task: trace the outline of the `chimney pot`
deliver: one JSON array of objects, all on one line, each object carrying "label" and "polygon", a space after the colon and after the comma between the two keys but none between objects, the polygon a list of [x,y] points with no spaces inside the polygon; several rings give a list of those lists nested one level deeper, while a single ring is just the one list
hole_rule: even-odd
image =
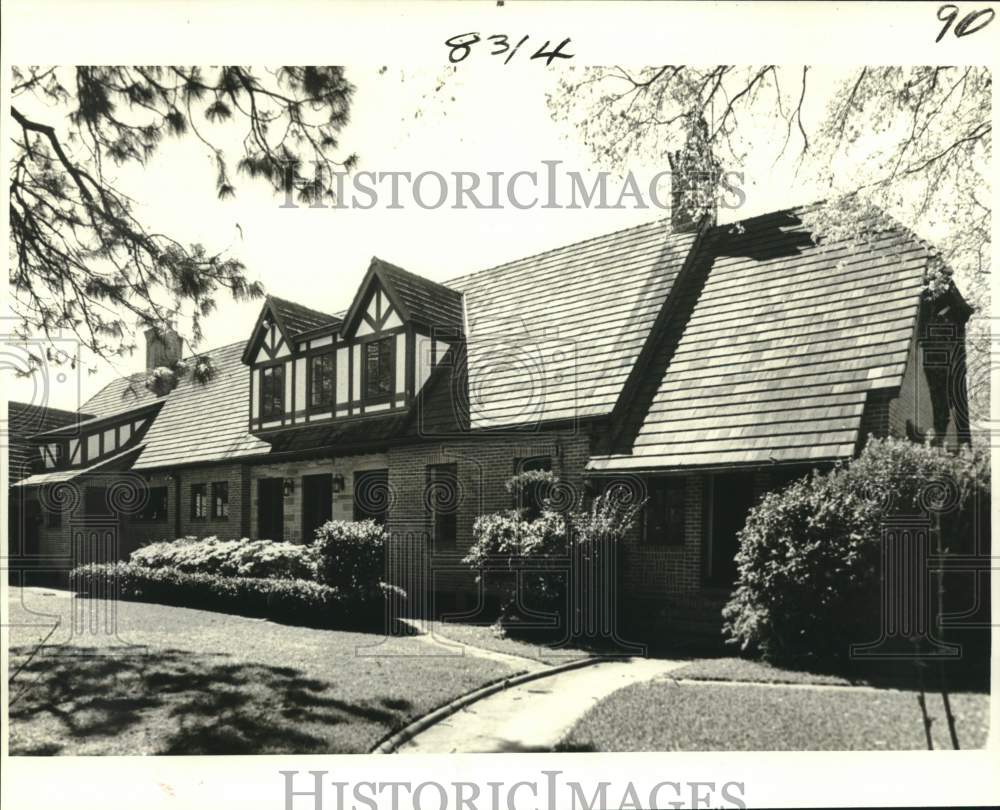
[{"label": "chimney pot", "polygon": [[714,225],[717,218],[717,189],[721,174],[720,164],[715,158],[707,141],[707,124],[702,120],[688,134],[684,148],[667,154],[671,169],[671,227],[673,233],[687,233],[696,231],[705,217],[709,217],[709,224]]},{"label": "chimney pot", "polygon": [[166,328],[161,330],[156,327],[150,327],[145,331],[146,349],[146,368],[147,372],[161,366],[172,366],[182,358],[183,352],[183,340],[171,322]]}]

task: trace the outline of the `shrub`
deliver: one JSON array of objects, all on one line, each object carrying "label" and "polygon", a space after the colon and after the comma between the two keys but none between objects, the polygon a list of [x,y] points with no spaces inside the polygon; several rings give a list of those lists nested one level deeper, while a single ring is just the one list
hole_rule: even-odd
[{"label": "shrub", "polygon": [[201,539],[186,537],[170,542],[152,543],[130,554],[130,561],[149,568],[171,567],[184,572],[260,578],[315,579],[315,553],[312,547],[290,543],[265,540],[221,540],[214,536]]},{"label": "shrub", "polygon": [[373,519],[362,521],[329,521],[317,529],[315,542],[312,547],[315,553],[317,581],[326,585],[338,588],[345,593],[365,597],[382,590],[385,567],[385,549],[387,538],[384,528]]},{"label": "shrub", "polygon": [[[553,509],[556,497],[544,499],[545,506],[537,517],[529,519],[527,509],[517,509],[482,515],[476,519],[473,529],[473,544],[463,562],[477,572],[502,570],[508,574],[493,585],[499,591],[501,616],[506,620],[516,619],[520,595],[528,607],[561,610],[567,607],[567,578],[564,567],[568,558],[592,566],[590,570],[597,570],[601,562],[598,558],[607,547],[616,545],[630,528],[642,503],[636,503],[626,490],[613,487],[594,499],[589,509],[564,513]],[[556,494],[561,487],[559,479],[551,473],[546,472],[532,479],[527,472],[508,480],[508,491],[525,483],[543,482]],[[519,571],[522,591],[518,594],[518,579],[514,574]],[[581,572],[582,568],[576,564],[569,570]],[[546,571],[557,566],[564,571]]]},{"label": "shrub", "polygon": [[153,602],[202,609],[217,610],[313,626],[333,628],[369,628],[377,625],[384,618],[382,598],[361,599],[328,586],[302,579],[269,579],[186,572],[170,567],[152,568],[130,562],[83,565],[70,572],[70,587],[81,596],[109,594],[113,583],[121,599]]},{"label": "shrub", "polygon": [[903,440],[870,440],[859,458],[825,473],[815,473],[763,498],[748,516],[736,559],[739,573],[736,590],[724,611],[724,630],[729,642],[769,659],[843,663],[849,654],[850,645],[874,640],[880,636],[881,527],[893,519],[905,516],[936,519],[940,525],[940,540],[945,550],[970,552],[977,529],[970,506],[975,497],[989,497],[989,460],[983,452],[968,448],[956,453]]}]

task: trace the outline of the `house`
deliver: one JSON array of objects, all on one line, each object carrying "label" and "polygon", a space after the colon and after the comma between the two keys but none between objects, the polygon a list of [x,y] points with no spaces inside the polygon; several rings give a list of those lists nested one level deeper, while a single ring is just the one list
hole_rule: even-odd
[{"label": "house", "polygon": [[[87,415],[41,405],[9,401],[7,405],[7,420],[3,430],[8,452],[8,487],[42,470],[43,462],[37,448],[31,441],[30,437],[40,432],[76,423]],[[32,490],[20,488],[9,490],[7,519],[10,542],[8,557],[20,561],[28,557],[37,557],[39,550],[39,529],[45,519],[37,497],[24,497]]]},{"label": "house", "polygon": [[[932,300],[924,285],[938,261],[932,248],[896,224],[848,240],[814,241],[803,222],[805,209],[792,209],[718,226],[712,216],[658,220],[438,283],[374,257],[347,312],[332,314],[270,296],[244,339],[177,365],[183,351],[176,334],[148,334],[147,371],[113,381],[83,406],[87,420],[34,435],[45,468],[15,485],[63,507],[41,530],[42,551],[64,561],[126,555],[146,541],[183,536],[264,537],[305,543],[325,520],[376,518],[417,557],[399,565],[431,573],[429,591],[470,597],[471,577],[461,564],[476,516],[513,505],[502,483],[518,469],[552,469],[579,495],[618,479],[639,487],[649,498],[643,519],[626,543],[620,560],[622,593],[633,609],[695,626],[714,623],[735,575],[736,533],[759,495],[807,471],[855,456],[868,436],[897,435],[955,445],[968,439],[964,413],[964,328],[971,310],[953,285]],[[169,392],[146,385],[155,368],[180,369]],[[54,500],[43,493],[58,487],[74,489],[74,496]]]}]

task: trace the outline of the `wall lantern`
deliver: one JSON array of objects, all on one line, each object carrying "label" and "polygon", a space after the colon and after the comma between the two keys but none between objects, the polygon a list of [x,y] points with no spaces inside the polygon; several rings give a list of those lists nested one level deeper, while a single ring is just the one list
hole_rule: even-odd
[{"label": "wall lantern", "polygon": [[335,493],[342,493],[345,488],[345,480],[342,474],[337,473],[332,476],[332,491]]},{"label": "wall lantern", "polygon": [[283,478],[283,495],[286,497],[291,496],[294,492],[294,488],[295,482],[293,478]]}]

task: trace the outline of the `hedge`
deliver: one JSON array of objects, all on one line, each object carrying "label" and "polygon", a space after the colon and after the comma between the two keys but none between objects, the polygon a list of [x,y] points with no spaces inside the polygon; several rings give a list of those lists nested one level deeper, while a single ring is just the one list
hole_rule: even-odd
[{"label": "hedge", "polygon": [[173,568],[184,572],[282,579],[315,579],[315,554],[313,547],[285,542],[266,540],[221,540],[213,535],[202,539],[188,537],[150,544],[137,550],[130,555],[130,561],[148,568]]},{"label": "hedge", "polygon": [[200,609],[216,610],[310,626],[343,629],[347,628],[372,629],[384,623],[384,600],[380,591],[377,598],[362,598],[348,595],[336,588],[301,579],[269,579],[186,572],[170,567],[153,568],[130,562],[81,565],[70,572],[70,586],[80,596],[107,594],[115,579],[119,599],[153,602]]}]

